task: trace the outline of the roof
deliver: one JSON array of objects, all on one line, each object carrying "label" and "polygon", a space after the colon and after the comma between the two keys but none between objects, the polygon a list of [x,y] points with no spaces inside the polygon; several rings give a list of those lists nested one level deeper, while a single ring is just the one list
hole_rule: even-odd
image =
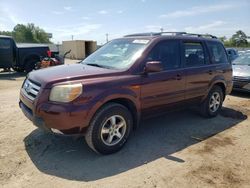
[{"label": "roof", "polygon": [[31,43],[17,43],[17,45],[16,43],[17,47],[22,48],[37,47],[48,47],[48,45],[47,44],[43,44]]},{"label": "roof", "polygon": [[132,34],[124,36],[126,38],[137,38],[152,39],[156,38],[173,39],[190,39],[207,40],[214,40],[218,41],[217,37],[209,34],[198,34],[182,32],[166,32],[156,33],[152,32],[150,33],[140,33]]},{"label": "roof", "polygon": [[0,34],[0,38],[13,38],[11,36],[1,35]]}]

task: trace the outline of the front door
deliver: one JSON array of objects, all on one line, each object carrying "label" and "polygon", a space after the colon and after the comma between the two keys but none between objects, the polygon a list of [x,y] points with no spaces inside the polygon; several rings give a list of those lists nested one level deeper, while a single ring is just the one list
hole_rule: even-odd
[{"label": "front door", "polygon": [[183,71],[181,67],[180,45],[179,41],[175,41],[167,40],[169,41],[164,41],[157,44],[151,51],[146,59],[146,62],[153,61],[161,61],[164,67],[164,70],[160,72],[148,73],[142,77],[141,94],[141,101],[142,113],[147,116],[148,115],[152,115],[153,110],[156,114],[158,109],[161,113],[167,106],[176,104],[178,102],[184,100],[185,86],[185,77]]},{"label": "front door", "polygon": [[13,56],[14,56],[13,52],[13,48],[11,44],[12,42],[12,40],[8,38],[0,38],[0,68],[10,68],[12,66],[13,60]]}]

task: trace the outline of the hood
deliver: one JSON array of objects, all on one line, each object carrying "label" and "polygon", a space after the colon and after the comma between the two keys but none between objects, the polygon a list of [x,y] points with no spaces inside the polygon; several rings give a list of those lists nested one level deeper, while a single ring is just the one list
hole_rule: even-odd
[{"label": "hood", "polygon": [[47,68],[31,72],[28,77],[32,80],[41,84],[42,85],[47,85],[45,84],[50,83],[52,84],[57,82],[70,81],[79,79],[86,78],[100,77],[105,75],[105,74],[110,76],[111,73],[115,73],[118,70],[114,70],[102,68],[91,66],[80,64],[72,64],[70,65],[63,65],[52,67]]},{"label": "hood", "polygon": [[234,65],[232,66],[233,68],[233,76],[242,77],[250,77],[250,66],[246,65]]}]

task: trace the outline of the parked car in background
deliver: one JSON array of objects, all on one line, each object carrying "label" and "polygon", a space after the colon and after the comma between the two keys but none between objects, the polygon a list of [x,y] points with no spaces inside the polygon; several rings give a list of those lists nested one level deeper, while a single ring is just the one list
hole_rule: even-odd
[{"label": "parked car in background", "polygon": [[233,90],[236,90],[250,92],[250,52],[246,52],[248,51],[245,52],[240,54],[239,57],[234,60],[232,64],[233,64]]},{"label": "parked car in background", "polygon": [[229,58],[231,61],[235,60],[239,55],[237,50],[233,48],[226,48]]},{"label": "parked car in background", "polygon": [[37,62],[39,62],[41,56],[47,56],[47,51],[49,51],[49,47],[47,45],[39,44],[16,44],[12,37],[8,36],[4,36],[0,35],[0,68],[7,69],[13,68],[16,71],[21,72],[26,71],[27,73],[31,71],[35,68]]},{"label": "parked car in background", "polygon": [[191,34],[183,32],[165,33],[146,33],[129,35],[112,41],[100,48],[78,64],[64,65],[32,72],[28,75],[21,88],[19,105],[25,115],[29,119],[38,127],[47,131],[65,134],[80,134],[85,135],[86,142],[94,151],[104,154],[109,154],[120,150],[129,137],[131,131],[138,126],[140,120],[164,113],[170,110],[197,105],[200,109],[201,114],[206,117],[215,117],[219,112],[226,95],[232,91],[232,67],[222,43],[215,36],[209,35]]}]

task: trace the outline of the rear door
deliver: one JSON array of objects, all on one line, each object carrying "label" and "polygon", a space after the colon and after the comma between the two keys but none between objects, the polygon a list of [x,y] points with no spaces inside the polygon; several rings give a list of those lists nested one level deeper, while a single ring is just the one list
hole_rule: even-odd
[{"label": "rear door", "polygon": [[143,113],[149,115],[150,112],[152,116],[152,110],[160,110],[171,104],[172,105],[180,101],[184,100],[185,86],[185,79],[181,65],[180,46],[180,42],[175,40],[166,40],[168,41],[163,41],[157,44],[151,51],[146,59],[146,62],[153,61],[161,61],[163,64],[164,70],[160,72],[149,73],[142,77],[141,94],[141,102]]},{"label": "rear door", "polygon": [[210,53],[210,57],[211,61],[214,66],[214,75],[213,73],[214,78],[219,78],[225,81],[227,85],[231,85],[232,83],[232,66],[226,54],[226,51],[222,43],[215,41],[207,41],[206,43],[208,47]]},{"label": "rear door", "polygon": [[206,94],[213,76],[213,66],[215,65],[210,64],[209,57],[209,56],[206,49],[205,43],[201,41],[193,40],[195,41],[189,40],[182,42],[182,51],[184,63],[186,79],[186,90],[185,99],[189,100],[192,99],[197,99],[197,103]]},{"label": "rear door", "polygon": [[12,45],[12,40],[8,38],[0,38],[0,68],[8,68],[12,66],[13,61],[14,57],[13,58],[14,54],[14,53]]}]

